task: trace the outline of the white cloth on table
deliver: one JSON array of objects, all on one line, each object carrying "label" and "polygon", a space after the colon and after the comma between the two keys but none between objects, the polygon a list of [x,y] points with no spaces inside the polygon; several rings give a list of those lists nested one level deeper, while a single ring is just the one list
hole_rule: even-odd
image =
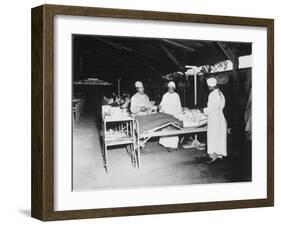
[{"label": "white cloth on table", "polygon": [[[150,104],[149,97],[145,94],[143,94],[137,93],[133,95],[131,99],[131,105],[130,109],[133,114],[140,115],[145,115],[149,114],[152,108],[152,105]],[[140,111],[141,107],[144,107],[148,109],[145,111]]]},{"label": "white cloth on table", "polygon": [[207,153],[210,154],[216,153],[216,154],[224,156],[227,156],[227,125],[226,120],[223,113],[223,109],[225,105],[225,98],[221,91],[218,89],[216,89],[209,93],[207,108],[204,108],[204,112],[207,116],[208,114],[207,131],[207,142],[208,148]]},{"label": "white cloth on table", "polygon": [[[176,92],[170,93],[168,92],[164,94],[161,102],[160,105],[161,106],[164,113],[170,114],[176,117],[181,114],[182,114],[182,108],[179,96]],[[159,144],[163,145],[165,147],[170,148],[174,148],[174,149],[178,147],[179,137],[177,136],[171,136],[167,137],[160,137],[159,142]]]}]

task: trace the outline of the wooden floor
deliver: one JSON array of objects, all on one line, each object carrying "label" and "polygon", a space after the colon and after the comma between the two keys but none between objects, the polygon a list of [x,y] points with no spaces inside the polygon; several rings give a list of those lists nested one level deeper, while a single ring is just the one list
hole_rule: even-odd
[{"label": "wooden floor", "polygon": [[103,163],[101,152],[100,138],[99,136],[100,132],[97,125],[97,120],[93,112],[86,112],[73,127],[73,190],[111,189],[136,187],[169,186],[211,183],[236,182],[251,181],[251,168],[250,147],[243,145],[243,147],[236,147],[228,150],[228,157],[211,165],[206,164],[206,150],[200,151],[196,149],[184,149],[180,147],[178,151],[167,152],[165,148],[158,144],[158,139],[148,142],[146,148],[148,152],[141,155],[141,165],[140,169],[134,168],[131,163],[125,148],[119,147],[110,149],[108,153],[108,173],[106,173]]}]

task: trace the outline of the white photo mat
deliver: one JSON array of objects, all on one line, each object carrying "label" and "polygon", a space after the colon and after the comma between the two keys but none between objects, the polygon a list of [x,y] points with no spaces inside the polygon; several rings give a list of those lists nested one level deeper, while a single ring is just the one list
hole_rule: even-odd
[{"label": "white photo mat", "polygon": [[[267,28],[256,27],[221,25],[175,22],[140,20],[69,16],[57,15],[54,19],[54,207],[54,211],[68,210],[136,206],[218,201],[254,199],[267,198],[267,167],[266,163],[267,155],[267,56]],[[72,34],[102,35],[121,36],[144,37],[172,38],[202,40],[252,42],[253,67],[252,72],[252,123],[253,127],[252,140],[252,182],[190,185],[152,188],[138,188],[106,190],[97,190],[76,192],[72,192],[72,111],[72,101]]]}]

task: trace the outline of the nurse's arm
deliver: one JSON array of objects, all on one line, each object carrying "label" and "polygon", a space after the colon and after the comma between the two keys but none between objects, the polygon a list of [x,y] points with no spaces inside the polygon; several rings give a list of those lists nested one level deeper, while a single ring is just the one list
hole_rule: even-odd
[{"label": "nurse's arm", "polygon": [[153,106],[151,105],[148,95],[146,98],[146,106],[144,106],[148,109],[146,110],[152,110]]},{"label": "nurse's arm", "polygon": [[133,114],[137,114],[140,110],[140,108],[136,103],[136,101],[133,97],[131,100],[131,105],[130,109]]},{"label": "nurse's arm", "polygon": [[163,107],[165,104],[166,100],[165,99],[165,95],[163,95],[162,99],[159,105],[159,112],[163,112]]},{"label": "nurse's arm", "polygon": [[212,97],[208,99],[208,103],[206,108],[202,109],[204,110],[204,114],[207,115],[211,114],[213,112],[217,111],[217,105],[218,103],[215,97],[213,95]]},{"label": "nurse's arm", "polygon": [[206,107],[203,109],[203,113],[206,115],[208,115],[208,107]]},{"label": "nurse's arm", "polygon": [[179,95],[177,95],[177,100],[178,104],[177,102],[177,109],[178,107],[177,112],[182,113],[182,107]]}]

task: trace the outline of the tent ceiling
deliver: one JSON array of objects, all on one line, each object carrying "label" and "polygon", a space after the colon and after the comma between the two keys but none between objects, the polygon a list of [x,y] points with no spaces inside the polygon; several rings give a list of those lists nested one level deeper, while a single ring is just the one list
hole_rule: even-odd
[{"label": "tent ceiling", "polygon": [[[216,41],[189,40],[175,39],[147,38],[121,37],[107,36],[73,35],[73,70],[74,80],[90,77],[94,77],[104,79],[115,79],[119,77],[125,77],[148,76],[157,78],[171,72],[179,71],[183,71],[185,65],[194,65],[198,66],[217,63],[219,61],[228,59]],[[251,43],[225,42],[230,49],[238,56],[248,55],[252,53]]]}]

